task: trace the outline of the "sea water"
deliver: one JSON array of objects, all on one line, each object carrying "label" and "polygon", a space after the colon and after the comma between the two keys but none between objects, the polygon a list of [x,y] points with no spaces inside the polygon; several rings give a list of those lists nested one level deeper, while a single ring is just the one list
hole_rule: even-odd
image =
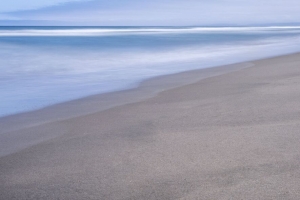
[{"label": "sea water", "polygon": [[157,76],[204,68],[291,53],[300,51],[300,27],[0,27],[0,116],[4,116],[38,109],[58,103],[80,98],[91,95],[105,93],[135,87],[143,80]]}]

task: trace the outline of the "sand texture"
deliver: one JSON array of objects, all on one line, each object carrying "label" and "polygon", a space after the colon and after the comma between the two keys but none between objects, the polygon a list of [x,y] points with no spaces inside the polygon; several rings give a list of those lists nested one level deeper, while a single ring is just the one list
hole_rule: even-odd
[{"label": "sand texture", "polygon": [[163,91],[156,96],[137,102],[119,106],[91,114],[36,125],[12,131],[15,136],[15,141],[11,141],[11,145],[18,140],[22,140],[32,133],[48,139],[14,153],[0,157],[0,199],[70,199],[74,200],[91,199],[200,199],[236,199],[267,200],[300,199],[300,53],[250,62],[253,66],[229,73],[204,79],[194,83]]}]

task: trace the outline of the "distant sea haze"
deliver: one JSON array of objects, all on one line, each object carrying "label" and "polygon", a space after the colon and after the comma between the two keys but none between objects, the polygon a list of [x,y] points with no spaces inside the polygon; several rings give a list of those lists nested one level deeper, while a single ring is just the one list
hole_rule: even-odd
[{"label": "distant sea haze", "polygon": [[285,27],[271,27],[154,27],[0,27],[0,116],[4,116],[39,109],[51,105],[91,95],[126,89],[137,86],[142,80],[163,75],[233,63],[296,52],[300,52],[300,27],[295,26]]}]

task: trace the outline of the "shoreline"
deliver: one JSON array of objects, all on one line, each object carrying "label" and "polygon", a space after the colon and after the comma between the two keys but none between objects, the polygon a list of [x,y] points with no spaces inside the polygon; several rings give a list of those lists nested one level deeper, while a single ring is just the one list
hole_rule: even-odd
[{"label": "shoreline", "polygon": [[[256,62],[293,55],[298,55],[299,53],[294,53],[264,58],[251,61],[240,62],[232,64],[192,70],[155,77],[141,81],[136,87],[123,90],[106,93],[98,94],[69,101],[48,106],[44,108],[27,112],[1,117],[0,118],[0,158],[22,150],[45,141],[61,136],[60,134],[47,135],[35,133],[30,133],[26,136],[19,133],[24,129],[29,129],[35,127],[80,117],[97,113],[117,107],[140,102],[156,96],[161,92],[191,84],[201,81],[205,79],[230,73],[254,66],[253,62]],[[19,143],[13,143],[14,140],[19,141]],[[25,139],[25,142],[21,142],[20,139]]]},{"label": "shoreline", "polygon": [[[300,53],[289,55],[259,60],[251,62],[254,66],[238,70],[239,65],[235,65],[232,72],[206,78],[196,82],[165,90],[152,97],[136,102],[114,107],[106,110],[63,120],[59,120],[13,131],[8,134],[0,134],[0,148],[7,149],[6,156],[0,157],[0,199],[112,199],[116,200],[127,199],[272,199],[300,199],[300,151],[299,147],[300,137],[299,133],[300,93]],[[176,74],[168,79],[145,82],[142,88],[147,92],[163,83],[167,86],[174,86],[174,80],[198,76],[195,72]],[[57,110],[62,112],[63,105]],[[18,148],[17,152],[11,153]]]},{"label": "shoreline", "polygon": [[[212,66],[199,69],[195,69],[152,77],[141,81],[134,84],[135,86],[130,87],[114,91],[91,95],[54,104],[33,110],[26,111],[3,116],[0,116],[0,125],[2,128],[0,134],[29,126],[27,125],[23,125],[18,128],[11,129],[5,126],[6,122],[12,120],[21,120],[17,118],[24,118],[28,117],[32,118],[32,115],[47,115],[51,115],[51,109],[58,110],[62,107],[71,107],[66,110],[67,114],[63,114],[61,113],[48,119],[43,122],[35,124],[47,123],[59,120],[63,120],[84,115],[102,111],[108,109],[118,106],[136,102],[152,97],[161,92],[170,89],[193,83],[204,79],[228,73],[245,68],[250,67],[252,62],[289,55],[297,54],[300,52],[292,52],[294,53],[289,53],[272,56],[228,64]],[[99,101],[95,104],[101,104],[99,110],[89,109],[85,110],[87,106],[86,104],[84,109],[81,104],[85,101],[95,101]],[[184,80],[180,81],[176,79],[176,78],[181,76],[186,76],[192,80],[188,81]],[[112,102],[115,95],[119,98],[125,98],[117,102]],[[141,91],[143,90],[151,84],[157,86],[149,86],[153,88],[147,91]],[[82,106],[77,110],[76,106]],[[17,123],[24,123],[22,120]],[[137,93],[142,93],[145,92],[144,94],[136,94]],[[74,109],[78,111],[70,111]],[[141,97],[137,96],[141,95]],[[134,97],[127,97],[132,96]],[[76,104],[78,105],[71,105]]]},{"label": "shoreline", "polygon": [[[26,129],[50,123],[53,123],[92,114],[95,113],[104,111],[112,108],[142,101],[151,98],[164,91],[198,82],[204,79],[222,75],[253,66],[250,60],[246,62],[243,62],[200,69],[186,71],[173,74],[169,74],[151,78],[141,81],[136,87],[123,90],[89,96],[65,102],[52,105],[36,110],[0,117],[0,159],[2,156],[9,155],[3,147],[7,146],[7,141],[11,141],[19,137],[22,138],[24,137],[18,134],[14,135],[13,133],[17,132],[23,129]],[[28,142],[29,145],[24,144],[22,148],[17,147],[15,148],[20,150],[58,136],[58,135],[49,136],[44,139],[45,135],[41,136],[33,134],[29,136],[33,140]],[[14,150],[8,152],[14,153]]]}]

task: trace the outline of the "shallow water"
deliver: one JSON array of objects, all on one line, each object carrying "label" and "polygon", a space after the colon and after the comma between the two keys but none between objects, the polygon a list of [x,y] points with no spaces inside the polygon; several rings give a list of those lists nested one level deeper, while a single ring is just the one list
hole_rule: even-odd
[{"label": "shallow water", "polygon": [[4,116],[37,109],[54,104],[95,94],[110,92],[136,86],[141,81],[152,77],[195,69],[204,68],[273,56],[296,52],[300,51],[300,27],[259,27],[233,28],[229,27],[215,28],[182,27],[42,27],[0,27],[0,116]]}]

